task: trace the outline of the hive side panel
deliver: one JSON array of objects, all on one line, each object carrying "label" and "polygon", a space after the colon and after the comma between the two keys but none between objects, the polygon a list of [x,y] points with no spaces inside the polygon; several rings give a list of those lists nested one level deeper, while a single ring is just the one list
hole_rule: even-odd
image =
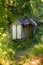
[{"label": "hive side panel", "polygon": [[17,39],[21,39],[21,32],[22,28],[21,30],[21,25],[17,25]]},{"label": "hive side panel", "polygon": [[15,40],[16,38],[16,25],[12,25],[12,39]]}]

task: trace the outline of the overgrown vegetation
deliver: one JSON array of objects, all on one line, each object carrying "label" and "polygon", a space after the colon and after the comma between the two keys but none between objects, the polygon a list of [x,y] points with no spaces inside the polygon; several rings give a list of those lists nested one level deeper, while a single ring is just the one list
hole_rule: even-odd
[{"label": "overgrown vegetation", "polygon": [[[21,63],[23,65],[24,63],[28,61],[28,59],[30,59],[41,55],[42,57],[43,55],[43,26],[41,25],[40,25],[38,30],[37,31],[37,32],[33,39],[31,38],[27,40],[23,41],[17,41],[19,42],[15,41],[12,41],[10,36],[7,30],[4,32],[3,33],[3,28],[0,28],[0,63],[3,65],[8,65],[6,64],[10,65],[13,64],[11,65],[16,65],[16,64],[20,65],[18,64]],[[22,60],[23,62],[20,61],[19,63],[18,61],[18,59],[23,59]],[[18,54],[18,58],[17,57]],[[24,53],[24,54],[23,55],[23,53]],[[20,54],[20,55],[19,56],[19,54]]]},{"label": "overgrown vegetation", "polygon": [[[15,19],[19,17],[23,19],[26,17],[26,16],[31,18],[37,21],[37,20],[42,19],[43,19],[43,2],[41,0],[35,1],[37,0],[28,0],[30,1],[26,0],[20,0],[22,1],[18,0],[0,0],[0,28],[1,26],[5,28],[4,26],[7,26],[9,22],[12,23],[10,22],[14,22]],[[3,24],[4,24],[4,25],[3,26]]]},{"label": "overgrown vegetation", "polygon": [[[39,25],[38,26],[38,30],[36,32],[35,36],[33,36],[33,38],[29,37],[31,38],[21,41],[12,41],[11,36],[9,32],[9,26],[8,28],[9,24],[11,24],[13,22],[19,17],[22,19],[26,18],[24,17],[29,17],[37,21],[38,23],[38,20],[43,19],[43,0],[0,0],[0,65],[23,65],[28,61],[29,63],[29,60],[37,56],[43,56],[43,24],[39,23],[41,24]],[[43,21],[41,22],[43,23]]]}]

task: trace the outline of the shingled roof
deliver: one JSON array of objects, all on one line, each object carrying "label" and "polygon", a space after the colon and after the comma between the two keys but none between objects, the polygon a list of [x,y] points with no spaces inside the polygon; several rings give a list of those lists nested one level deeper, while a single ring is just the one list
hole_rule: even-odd
[{"label": "shingled roof", "polygon": [[21,19],[18,20],[24,25],[31,24],[37,26],[37,23],[31,19],[29,18],[27,18],[23,20]]}]

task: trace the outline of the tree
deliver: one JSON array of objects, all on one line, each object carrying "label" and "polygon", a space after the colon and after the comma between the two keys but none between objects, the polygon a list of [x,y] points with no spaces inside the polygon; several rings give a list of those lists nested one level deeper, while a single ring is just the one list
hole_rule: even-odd
[{"label": "tree", "polygon": [[[35,1],[37,0],[0,0],[0,26],[3,26],[4,26],[4,27],[8,25],[9,21],[11,23],[12,22],[18,17],[22,18],[23,20],[25,17],[25,16],[33,18],[34,20],[37,19],[37,20],[43,18],[43,2],[40,0]],[[3,25],[3,24],[4,24],[5,25]]]}]

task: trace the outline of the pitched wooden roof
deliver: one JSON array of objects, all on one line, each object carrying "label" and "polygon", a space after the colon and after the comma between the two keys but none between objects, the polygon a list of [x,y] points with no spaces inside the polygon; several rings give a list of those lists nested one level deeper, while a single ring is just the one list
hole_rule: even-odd
[{"label": "pitched wooden roof", "polygon": [[19,19],[20,22],[24,25],[31,24],[37,26],[37,23],[31,19],[29,18],[27,18],[23,20]]}]

